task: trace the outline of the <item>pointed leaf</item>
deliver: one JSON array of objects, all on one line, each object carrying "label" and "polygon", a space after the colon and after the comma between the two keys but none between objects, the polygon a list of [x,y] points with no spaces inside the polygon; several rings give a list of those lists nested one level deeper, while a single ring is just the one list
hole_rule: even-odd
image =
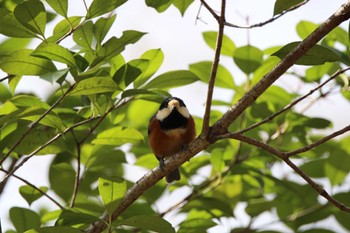
[{"label": "pointed leaf", "polygon": [[34,50],[25,49],[21,50],[18,50],[14,52],[7,56],[3,57],[0,61],[0,68],[5,72],[9,74],[18,75],[41,75],[50,72],[56,71],[56,68],[52,62],[52,61],[45,59],[32,56],[31,54]]},{"label": "pointed leaf", "polygon": [[10,218],[17,232],[24,232],[27,230],[41,226],[40,225],[40,216],[36,213],[33,211],[29,209],[17,207],[12,207],[10,210]]},{"label": "pointed leaf", "polygon": [[134,85],[136,88],[139,87],[149,80],[150,76],[151,78],[159,68],[161,65],[164,59],[164,55],[161,49],[152,49],[148,51],[141,55],[141,59],[145,59],[149,60],[149,64],[147,68],[140,77],[136,80],[135,79]]},{"label": "pointed leaf", "polygon": [[127,190],[126,180],[125,182],[122,178],[108,178],[110,179],[99,178],[98,181],[98,189],[103,202],[106,209],[110,214],[118,207],[125,194]]},{"label": "pointed leaf", "polygon": [[[309,50],[299,59],[297,61],[295,64],[302,65],[320,65],[326,62],[330,62],[341,61],[341,58],[332,50],[324,46],[320,45],[316,45]],[[293,42],[291,43],[286,45],[272,55],[278,57],[282,59],[292,50],[299,45],[300,42]]]},{"label": "pointed leaf", "polygon": [[176,70],[178,71],[173,71],[167,72],[158,76],[145,85],[145,89],[154,88],[169,88],[187,85],[199,80],[197,76],[193,73],[189,71],[185,70]]},{"label": "pointed leaf", "polygon": [[0,8],[0,33],[9,37],[28,38],[32,38],[37,37],[37,35],[22,25],[15,17],[13,13],[9,11],[4,8]]},{"label": "pointed leaf", "polygon": [[35,33],[40,35],[44,37],[46,24],[46,13],[45,8],[42,2],[38,0],[27,0],[29,1],[25,1],[17,6],[14,10],[14,14],[17,19],[22,25],[30,30]]},{"label": "pointed leaf", "polygon": [[[21,195],[27,202],[30,205],[36,200],[43,196],[43,194],[36,189],[35,190],[32,186],[26,185],[19,187],[19,192]],[[47,192],[48,188],[46,187],[39,187],[40,190],[44,192]]]},{"label": "pointed leaf", "polygon": [[195,0],[175,0],[172,2],[174,6],[176,6],[179,10],[182,16],[186,13],[185,12],[188,8],[194,1]]},{"label": "pointed leaf", "polygon": [[109,129],[108,129],[98,134],[96,138],[92,142],[93,144],[110,145],[120,146],[126,143],[139,143],[143,141],[144,139],[143,135],[137,130],[136,129],[128,128],[124,129],[121,127],[117,127]]},{"label": "pointed leaf", "polygon": [[245,73],[248,74],[252,73],[258,68],[259,68],[262,63],[263,57],[263,52],[259,49],[255,47],[250,45],[247,45],[236,49],[233,57],[234,61],[239,68]]},{"label": "pointed leaf", "polygon": [[175,233],[175,230],[170,223],[163,219],[162,217],[150,215],[142,215],[138,216],[134,216],[127,219],[123,220],[118,223],[118,226],[127,225],[125,226],[130,226],[138,228],[149,231],[167,233]]},{"label": "pointed leaf", "polygon": [[274,15],[276,15],[280,14],[294,6],[304,1],[302,0],[276,0],[274,7]]},{"label": "pointed leaf", "polygon": [[66,18],[67,18],[68,4],[68,0],[46,0],[46,1],[55,11],[57,13],[61,15]]},{"label": "pointed leaf", "polygon": [[123,32],[123,35],[119,38],[113,37],[108,40],[102,47],[102,48],[97,51],[97,58],[92,62],[91,67],[93,67],[104,61],[108,61],[108,62],[114,57],[118,55],[124,50],[127,45],[136,43],[145,33],[137,31],[129,30]]},{"label": "pointed leaf", "polygon": [[99,18],[94,25],[94,35],[97,42],[102,43],[103,40],[109,31],[114,22],[116,18],[116,15],[114,15],[108,18]]},{"label": "pointed leaf", "polygon": [[125,0],[107,0],[109,1],[101,0],[94,0],[90,6],[87,12],[86,18],[90,19],[104,14],[114,10],[127,1]]},{"label": "pointed leaf", "polygon": [[127,87],[135,80],[139,77],[140,77],[144,70],[148,67],[149,61],[144,59],[137,59],[129,62],[123,66],[117,71],[113,77],[113,79],[117,84],[118,82],[119,87],[123,89]]},{"label": "pointed leaf", "polygon": [[167,9],[168,9],[172,2],[172,0],[161,0],[163,1],[155,0],[147,0],[145,1],[148,7],[151,7],[158,11],[159,13],[163,12]]},{"label": "pointed leaf", "polygon": [[81,46],[88,49],[89,50],[91,50],[91,47],[93,35],[93,23],[90,21],[88,21],[85,23],[76,30],[73,34],[73,38],[76,43]]},{"label": "pointed leaf", "polygon": [[34,229],[29,230],[24,233],[81,233],[81,230],[76,228],[69,227],[63,226],[54,226],[52,227],[45,227]]},{"label": "pointed leaf", "polygon": [[72,92],[71,91],[70,95],[87,95],[100,93],[111,92],[113,92],[121,89],[118,86],[111,78],[107,77],[91,77],[93,78],[88,78],[83,80],[79,82]]},{"label": "pointed leaf", "polygon": [[[190,64],[190,71],[197,75],[200,80],[206,83],[208,83],[210,78],[212,66],[212,62],[208,61],[202,61],[204,62],[193,63],[195,64]],[[232,89],[235,88],[234,80],[230,72],[223,66],[219,64],[216,76],[215,85],[219,87]]]},{"label": "pointed leaf", "polygon": [[301,39],[304,39],[312,33],[312,32],[319,26],[309,21],[301,21],[297,24],[296,29],[296,30],[298,34]]},{"label": "pointed leaf", "polygon": [[[221,54],[232,57],[236,48],[235,44],[234,43],[228,36],[224,35],[223,34],[223,39],[221,51]],[[205,41],[209,47],[215,50],[216,49],[216,45],[218,33],[214,31],[210,31],[206,32],[203,32],[203,37]]]},{"label": "pointed leaf", "polygon": [[67,49],[57,44],[53,43],[42,43],[36,48],[32,54],[34,56],[42,57],[46,58],[66,64],[70,67],[76,67],[75,59],[74,58],[71,52]]}]

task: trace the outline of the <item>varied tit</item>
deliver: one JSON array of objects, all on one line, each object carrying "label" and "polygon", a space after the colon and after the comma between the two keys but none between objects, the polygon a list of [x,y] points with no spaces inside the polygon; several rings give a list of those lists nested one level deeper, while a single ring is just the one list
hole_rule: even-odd
[{"label": "varied tit", "polygon": [[[191,142],[196,137],[195,123],[186,106],[182,100],[176,97],[169,97],[162,102],[157,113],[150,119],[148,130],[149,140],[150,147],[157,158],[160,162],[160,167],[164,168],[164,157],[171,156],[180,151],[183,147]],[[181,178],[178,168],[177,168],[165,177],[168,184]]]}]

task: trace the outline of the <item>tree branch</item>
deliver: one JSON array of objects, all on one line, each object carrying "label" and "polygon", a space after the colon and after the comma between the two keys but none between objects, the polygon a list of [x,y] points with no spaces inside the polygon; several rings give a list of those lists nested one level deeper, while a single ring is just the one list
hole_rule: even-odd
[{"label": "tree branch", "polygon": [[[221,7],[221,14],[219,18],[217,18],[218,23],[219,27],[216,45],[214,60],[211,71],[210,79],[208,84],[208,88],[204,115],[201,135],[205,137],[208,137],[211,106],[212,101],[215,82],[215,81],[220,60],[220,55],[222,46],[224,31],[225,14],[226,4],[226,0],[222,0]],[[206,1],[202,1],[202,3],[205,2]]]},{"label": "tree branch", "polygon": [[[320,185],[316,183],[297,166],[291,161],[285,152],[282,152],[269,145],[265,143],[249,137],[245,136],[242,134],[232,134],[230,138],[234,139],[250,144],[262,149],[276,156],[282,160],[290,167],[299,175],[317,192],[331,203],[340,209],[341,210],[350,213],[350,207],[349,207],[338,201],[328,194],[326,190]],[[347,127],[350,129],[350,126]]]},{"label": "tree branch", "polygon": [[280,115],[290,109],[297,104],[311,95],[316,91],[320,89],[332,80],[336,78],[339,75],[344,73],[349,70],[350,70],[350,67],[346,68],[341,70],[339,70],[330,77],[325,81],[313,89],[312,89],[306,94],[296,99],[282,109],[278,111],[272,115],[268,117],[267,117],[261,121],[254,124],[248,127],[237,132],[235,133],[240,134],[241,134],[248,131],[253,129],[267,122],[272,120],[276,117]]},{"label": "tree branch", "polygon": [[[236,119],[270,86],[288,69],[302,56],[328,33],[342,22],[350,18],[350,2],[347,2],[335,13],[294,49],[272,70],[267,74],[231,108],[211,127],[209,129],[208,139],[213,139],[213,142],[217,136],[227,132],[228,126]],[[190,143],[186,149],[166,159],[165,162],[164,169],[155,168],[140,179],[128,190],[117,209],[109,216],[106,212],[102,215],[100,220],[90,225],[85,231],[89,233],[96,233],[101,232],[107,227],[106,223],[116,220],[116,218],[146,191],[166,175],[204,149],[212,142],[203,137],[199,137]],[[276,153],[279,151],[268,146],[266,146]],[[340,205],[334,199],[330,198],[334,203]],[[205,0],[201,0],[201,1],[205,7],[206,4]],[[326,196],[324,190],[321,193]],[[289,161],[288,156],[285,161]]]},{"label": "tree branch", "polygon": [[350,2],[348,1],[347,3],[342,5],[337,12],[336,12],[323,23],[304,40],[295,48],[288,53],[284,58],[251,89],[232,107],[211,127],[212,132],[211,135],[215,136],[223,133],[227,130],[228,126],[240,116],[247,108],[279,78],[300,58],[320,40],[332,30],[340,24],[350,18]]},{"label": "tree branch", "polygon": [[54,109],[74,88],[77,85],[75,84],[73,85],[71,85],[63,95],[48,109],[40,116],[38,120],[34,121],[27,130],[27,131],[22,134],[21,136],[15,143],[8,151],[0,161],[0,165],[4,162],[13,151],[23,140],[26,136],[28,136],[31,131],[38,125],[40,121]]}]

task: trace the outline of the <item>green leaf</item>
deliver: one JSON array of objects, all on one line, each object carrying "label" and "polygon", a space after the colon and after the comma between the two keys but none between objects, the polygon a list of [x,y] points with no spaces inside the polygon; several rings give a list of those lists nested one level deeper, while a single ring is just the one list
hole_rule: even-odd
[{"label": "green leaf", "polygon": [[194,1],[195,0],[173,0],[172,4],[179,10],[182,16],[183,16],[188,8]]},{"label": "green leaf", "polygon": [[210,219],[202,218],[191,218],[193,219],[188,219],[184,221],[180,224],[180,228],[178,232],[178,233],[197,232],[207,232],[207,229],[217,225],[217,224]]},{"label": "green leaf", "polygon": [[21,24],[15,17],[13,13],[9,11],[4,8],[0,8],[0,33],[4,35],[9,37],[28,38],[32,38],[37,37],[36,35]]},{"label": "green leaf", "polygon": [[120,146],[126,143],[139,143],[143,141],[144,139],[143,135],[137,130],[136,129],[128,128],[124,129],[121,127],[113,127],[115,128],[108,129],[98,134],[96,138],[92,142],[93,144],[110,145]]},{"label": "green leaf", "polygon": [[263,56],[263,52],[259,49],[255,47],[250,45],[245,45],[247,46],[240,47],[236,49],[234,54],[233,57],[234,61],[236,64],[244,73],[249,74],[255,71],[262,63]]},{"label": "green leaf", "polygon": [[132,82],[142,75],[143,71],[146,70],[149,64],[149,61],[144,59],[137,59],[129,62],[123,66],[114,74],[113,79],[119,86],[120,88],[124,89],[129,86]]},{"label": "green leaf", "polygon": [[53,84],[54,83],[62,84],[66,77],[69,71],[68,67],[67,69],[59,70],[52,72],[44,74],[45,75],[40,76],[40,78],[50,82]]},{"label": "green leaf", "polygon": [[98,43],[102,43],[103,40],[109,31],[114,22],[116,18],[116,15],[114,15],[108,18],[99,18],[94,25],[94,36]]},{"label": "green leaf", "polygon": [[[68,202],[72,196],[73,191],[74,187],[75,177],[76,174],[74,169],[71,164],[65,162],[53,161],[53,162],[50,167],[49,174],[49,180],[51,189],[61,198],[67,202],[68,204]],[[60,156],[65,156],[67,155],[61,154],[57,155]]]},{"label": "green leaf", "polygon": [[[341,58],[332,50],[328,48],[321,45],[316,45],[313,47],[305,53],[302,57],[297,60],[295,64],[302,65],[320,65],[326,62],[330,62],[341,61]],[[299,45],[300,42],[293,42],[286,45],[272,55],[278,57],[282,59],[292,50]]]},{"label": "green leaf", "polygon": [[25,232],[26,233],[81,233],[81,230],[76,228],[69,227],[63,226],[53,226],[51,227],[45,227],[36,229],[32,229]]},{"label": "green leaf", "polygon": [[[202,62],[194,63],[189,66],[190,71],[197,75],[198,78],[202,81],[206,83],[208,83],[210,78],[212,67],[212,62],[208,61],[204,61]],[[215,85],[216,86],[224,88],[233,89],[235,88],[234,80],[230,72],[223,66],[219,64],[218,69],[216,74]]]},{"label": "green leaf", "polygon": [[[72,30],[76,28],[79,24],[82,18],[83,17],[77,16],[73,16],[66,19],[66,18],[61,21],[58,23],[56,25],[53,31],[53,35],[47,39],[47,42],[54,43],[56,43],[68,34],[72,32]],[[73,40],[74,38],[74,33],[73,35]]]},{"label": "green leaf", "polygon": [[22,49],[24,48],[30,43],[31,39],[23,38],[10,38],[3,40],[0,44],[0,56],[3,56],[12,52],[16,50]]},{"label": "green leaf", "polygon": [[17,207],[12,207],[10,210],[9,215],[10,213],[10,218],[17,232],[24,232],[27,230],[41,226],[40,225],[40,216],[36,213],[33,211],[29,209]]},{"label": "green leaf", "polygon": [[73,38],[76,43],[81,46],[88,49],[89,50],[91,50],[91,47],[93,35],[93,25],[92,21],[87,21],[81,26],[73,33]]},{"label": "green leaf", "polygon": [[94,60],[91,65],[91,67],[93,67],[104,61],[108,61],[108,62],[114,57],[118,55],[124,50],[127,45],[135,43],[142,37],[145,33],[137,31],[129,30],[123,32],[123,35],[119,38],[113,37],[108,40],[97,52],[97,56]]},{"label": "green leaf", "polygon": [[327,176],[332,186],[338,185],[342,183],[347,175],[349,171],[350,157],[346,152],[341,150],[342,151],[334,151],[337,153],[332,153],[327,160],[324,167],[326,176]]},{"label": "green leaf", "polygon": [[42,57],[52,60],[60,62],[66,64],[70,67],[76,67],[75,59],[74,58],[71,52],[67,49],[57,44],[53,43],[42,43],[36,48],[32,54],[33,56]]},{"label": "green leaf", "polygon": [[[221,51],[221,54],[224,55],[232,57],[236,48],[235,44],[234,43],[228,36],[224,35],[223,34],[223,39]],[[203,32],[203,37],[205,41],[209,47],[215,50],[217,41],[218,32],[214,31],[210,31],[208,32]]]},{"label": "green leaf", "polygon": [[98,189],[103,202],[105,207],[109,214],[112,214],[120,204],[127,190],[126,180],[125,182],[122,178],[112,178],[114,179],[108,178],[110,179],[99,178],[98,181]]},{"label": "green leaf", "polygon": [[334,63],[326,63],[322,65],[313,66],[309,68],[305,71],[305,81],[308,82],[320,82],[320,81],[325,75],[330,74],[332,74],[337,71],[336,70],[340,69],[339,65],[338,65]]},{"label": "green leaf", "polygon": [[67,18],[68,4],[68,0],[46,0],[46,1],[55,11],[57,13],[61,15],[66,18]]},{"label": "green leaf", "polygon": [[42,2],[38,0],[29,0],[22,3],[20,3],[14,10],[14,14],[17,19],[22,25],[30,30],[36,34],[38,34],[44,37],[45,37],[46,15],[45,7],[44,6]]},{"label": "green leaf", "polygon": [[266,211],[270,211],[273,207],[273,203],[263,198],[260,198],[256,199],[251,199],[248,203],[248,205],[245,210],[249,216],[250,215],[252,217],[256,217]]},{"label": "green leaf", "polygon": [[70,95],[87,95],[101,93],[112,92],[116,91],[120,89],[116,83],[109,77],[91,77],[93,78],[88,78],[83,80],[79,82],[75,88],[70,93]]},{"label": "green leaf", "polygon": [[325,168],[324,170],[326,159],[317,159],[306,163],[300,166],[300,169],[304,171],[305,173],[311,177],[317,178],[321,178],[325,177]]},{"label": "green leaf", "polygon": [[[9,89],[2,83],[0,83],[0,103],[2,103],[6,101],[12,97],[12,95]],[[0,106],[0,110],[1,108],[3,106]]]},{"label": "green leaf", "polygon": [[125,226],[130,226],[142,229],[148,231],[160,232],[165,233],[175,233],[175,230],[170,223],[165,220],[161,217],[152,215],[140,215],[138,216],[134,216],[127,219],[123,220],[118,223],[118,226],[127,225]]},{"label": "green leaf", "polygon": [[[21,195],[27,202],[30,205],[36,200],[43,196],[43,194],[38,191],[39,190],[33,188],[33,187],[28,185],[24,185],[19,188],[19,192]],[[47,187],[39,187],[39,189],[45,193],[49,190],[48,189]]]},{"label": "green leaf", "polygon": [[85,224],[90,224],[99,220],[99,218],[88,213],[84,213],[79,210],[73,209],[67,209],[63,210],[56,222],[55,225],[58,226],[77,226]]},{"label": "green leaf", "polygon": [[126,2],[126,0],[111,0],[107,1],[103,0],[94,0],[90,6],[87,12],[86,18],[89,19],[99,16],[114,10]]},{"label": "green leaf", "polygon": [[312,32],[319,26],[309,21],[303,21],[303,20],[299,22],[296,27],[296,30],[298,34],[301,39],[304,39],[312,33]]},{"label": "green leaf", "polygon": [[172,2],[172,0],[147,0],[145,1],[147,6],[150,7],[154,8],[158,12],[160,13],[166,11],[164,10],[168,9]]},{"label": "green leaf", "polygon": [[331,122],[328,120],[323,118],[319,118],[315,117],[316,118],[311,118],[304,122],[304,124],[305,126],[317,129],[323,129],[327,128],[331,126]]},{"label": "green leaf", "polygon": [[292,7],[304,1],[302,0],[276,0],[274,7],[274,15],[277,15],[282,13],[287,10],[288,10]]},{"label": "green leaf", "polygon": [[52,61],[45,59],[32,56],[31,54],[34,50],[24,49],[22,50],[18,50],[14,52],[7,56],[3,57],[0,61],[0,68],[5,72],[9,74],[18,75],[41,75],[47,73],[52,72],[56,70],[56,68],[52,62]]},{"label": "green leaf", "polygon": [[144,71],[138,79],[134,81],[134,86],[135,88],[139,87],[149,80],[155,73],[158,70],[162,63],[164,59],[164,55],[161,49],[151,49],[142,54],[140,58],[148,60],[149,62],[147,69]]},{"label": "green leaf", "polygon": [[185,70],[176,70],[178,71],[173,71],[167,72],[158,76],[145,85],[144,89],[157,88],[170,88],[187,85],[192,83],[196,81],[198,81],[198,77],[192,72]]}]

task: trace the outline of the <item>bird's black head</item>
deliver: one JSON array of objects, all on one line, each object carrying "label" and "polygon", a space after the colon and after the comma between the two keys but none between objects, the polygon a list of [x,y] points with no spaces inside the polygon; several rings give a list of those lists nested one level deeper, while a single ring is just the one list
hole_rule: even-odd
[{"label": "bird's black head", "polygon": [[188,120],[190,116],[189,112],[185,104],[180,98],[174,97],[169,97],[163,101],[159,108],[159,110],[156,115],[156,117],[160,122],[161,129],[165,130],[169,130],[179,128],[185,128],[187,125]]}]

